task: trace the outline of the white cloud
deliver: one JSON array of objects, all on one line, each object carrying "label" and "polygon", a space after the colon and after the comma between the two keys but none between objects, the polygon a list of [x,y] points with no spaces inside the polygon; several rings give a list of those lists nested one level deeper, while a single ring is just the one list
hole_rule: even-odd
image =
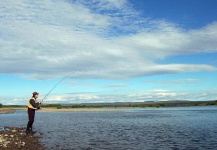
[{"label": "white cloud", "polygon": [[194,83],[203,82],[201,80],[197,79],[192,79],[188,78],[190,79],[183,79],[169,80],[147,80],[143,82],[159,83],[170,83],[168,84],[175,83]]},{"label": "white cloud", "polygon": [[[140,18],[141,22],[137,22],[138,17],[137,12],[128,6],[126,1],[116,1],[112,0],[104,1],[95,1],[94,5],[90,2],[77,1],[73,2],[61,1],[24,1],[1,1],[0,8],[0,28],[1,32],[0,37],[0,73],[13,73],[20,74],[24,77],[39,79],[55,78],[76,70],[78,71],[70,76],[82,78],[93,78],[116,79],[146,76],[146,75],[167,74],[202,71],[215,71],[216,67],[204,64],[158,64],[156,60],[178,55],[193,54],[205,52],[217,52],[217,23],[210,24],[203,28],[195,30],[185,31],[177,27],[170,23],[159,20],[148,20],[145,18]],[[129,29],[136,30],[128,34]],[[151,23],[154,27],[148,28]],[[130,19],[135,19],[129,23]],[[110,10],[114,11],[113,15]],[[140,25],[144,24],[144,28]]]},{"label": "white cloud", "polygon": [[[209,89],[197,91],[177,91],[167,90],[157,89],[155,90],[148,90],[135,94],[131,94],[131,92],[129,92],[129,94],[118,95],[120,94],[112,94],[108,95],[100,93],[88,92],[75,93],[63,94],[57,95],[59,94],[52,94],[47,97],[44,101],[44,104],[59,103],[59,104],[70,103],[102,103],[123,102],[134,102],[155,101],[176,100],[183,100],[202,101],[213,100],[217,100],[217,98],[216,89]],[[29,98],[30,97],[9,97],[11,98],[0,99],[0,103],[4,105],[26,105],[26,103]],[[42,98],[43,96],[44,95],[39,96]]]}]

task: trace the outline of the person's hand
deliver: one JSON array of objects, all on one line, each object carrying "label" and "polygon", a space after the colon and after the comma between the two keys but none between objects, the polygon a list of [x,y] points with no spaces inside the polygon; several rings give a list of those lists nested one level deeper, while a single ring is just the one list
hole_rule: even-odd
[{"label": "person's hand", "polygon": [[42,103],[44,99],[42,99],[41,98],[40,103]]}]

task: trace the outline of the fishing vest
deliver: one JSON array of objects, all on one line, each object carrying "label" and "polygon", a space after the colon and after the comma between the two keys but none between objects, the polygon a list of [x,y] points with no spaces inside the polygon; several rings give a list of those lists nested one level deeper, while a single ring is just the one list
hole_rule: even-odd
[{"label": "fishing vest", "polygon": [[29,99],[28,103],[27,104],[28,107],[32,109],[36,109],[38,108],[34,108],[30,103],[30,100],[32,99],[36,102],[35,103],[37,102],[35,98],[33,97]]}]

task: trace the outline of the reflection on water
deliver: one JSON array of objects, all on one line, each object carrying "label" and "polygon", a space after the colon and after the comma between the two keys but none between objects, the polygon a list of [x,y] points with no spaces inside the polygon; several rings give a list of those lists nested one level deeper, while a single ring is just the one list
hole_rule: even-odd
[{"label": "reflection on water", "polygon": [[[38,111],[35,119],[34,128],[43,134],[41,141],[48,149],[117,149],[149,149],[160,149],[164,150],[173,149],[202,149],[200,150],[209,149],[216,149],[217,145],[217,107],[182,107],[177,108],[135,109],[126,109],[126,112],[42,112]],[[18,111],[14,114],[8,114],[0,115],[0,126],[26,126],[27,120],[27,113],[24,111]]]}]

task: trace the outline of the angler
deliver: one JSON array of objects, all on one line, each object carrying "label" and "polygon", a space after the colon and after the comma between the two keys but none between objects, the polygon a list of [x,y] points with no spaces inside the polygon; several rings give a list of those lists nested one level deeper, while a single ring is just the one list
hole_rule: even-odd
[{"label": "angler", "polygon": [[[55,85],[54,86],[45,96],[44,98],[39,101],[41,102],[37,102],[37,100],[39,93],[37,92],[33,92],[33,94],[32,98],[30,98],[27,104],[28,108],[28,114],[29,120],[27,124],[26,132],[27,134],[32,133],[36,133],[32,130],[32,126],[34,122],[35,112],[35,110],[40,109],[40,106],[43,101],[52,91],[53,89],[54,91],[54,88],[58,85],[71,74],[69,74],[63,78]],[[74,73],[77,71],[72,72]]]},{"label": "angler", "polygon": [[33,94],[32,98],[30,98],[27,104],[28,110],[28,114],[29,120],[27,124],[26,133],[27,134],[31,133],[35,133],[32,128],[32,126],[34,122],[35,114],[35,110],[40,109],[40,105],[43,101],[43,99],[40,100],[40,102],[37,102],[37,100],[39,93],[37,92],[33,92]]}]

